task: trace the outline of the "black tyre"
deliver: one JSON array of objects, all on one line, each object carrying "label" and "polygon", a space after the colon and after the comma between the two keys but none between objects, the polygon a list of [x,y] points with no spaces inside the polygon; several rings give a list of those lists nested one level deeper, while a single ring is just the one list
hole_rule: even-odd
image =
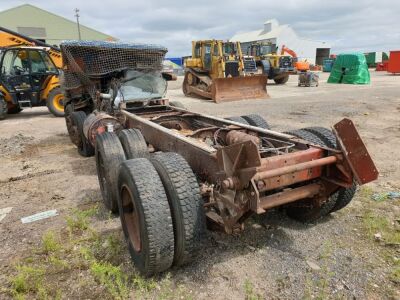
[{"label": "black tyre", "polygon": [[238,116],[231,116],[233,117],[228,117],[224,119],[230,120],[235,122],[240,123],[247,125],[251,125],[242,117]]},{"label": "black tyre", "polygon": [[[304,200],[296,202],[286,208],[286,212],[289,217],[302,222],[313,222],[329,214],[335,205],[336,203],[336,196],[332,195],[320,206],[315,206],[308,200]],[[324,145],[323,141],[319,138],[313,134],[305,130],[301,129],[300,130],[296,130],[285,132],[286,133],[308,141],[315,144],[320,145]]]},{"label": "black tyre", "polygon": [[7,103],[0,94],[0,120],[3,120],[4,119],[6,115],[8,110],[7,107]]},{"label": "black tyre", "polygon": [[257,114],[248,114],[250,115],[245,115],[240,117],[244,118],[250,125],[265,129],[270,129],[270,126],[265,119],[261,116]]},{"label": "black tyre", "polygon": [[[333,196],[337,197],[336,203],[331,212],[339,210],[343,208],[349,204],[353,198],[355,194],[357,189],[357,185],[354,180],[351,187],[347,188],[342,187],[338,189],[338,190]],[[312,133],[320,138],[326,146],[332,148],[337,149],[337,141],[335,136],[331,130],[323,127],[309,127],[303,129]]]},{"label": "black tyre", "polygon": [[174,228],[175,244],[174,265],[181,265],[190,261],[195,256],[199,249],[201,244],[201,239],[205,229],[205,216],[202,199],[196,177],[185,159],[177,153],[163,153],[159,152],[152,156],[151,161],[161,179],[168,198],[172,214]]},{"label": "black tyre", "polygon": [[71,142],[77,145],[77,134],[72,124],[71,115],[73,113],[73,109],[71,104],[66,104],[68,105],[64,106],[64,116],[68,133],[70,138]]},{"label": "black tyre", "polygon": [[170,101],[169,104],[171,106],[184,109],[188,109],[179,101]]},{"label": "black tyre", "polygon": [[287,75],[278,79],[274,79],[274,82],[277,84],[285,84],[289,79],[289,75]]},{"label": "black tyre", "polygon": [[86,116],[85,112],[81,111],[76,111],[71,113],[71,124],[75,133],[75,138],[74,136],[75,143],[78,149],[79,154],[85,157],[89,157],[94,155],[94,148],[89,142],[86,138],[83,133],[83,125],[86,118]]},{"label": "black tyre", "polygon": [[147,147],[147,145],[143,136],[140,131],[141,130],[135,129],[125,129],[121,131],[118,135],[123,149],[125,153],[126,159],[129,159],[145,157],[149,157],[149,153]]},{"label": "black tyre", "polygon": [[10,114],[16,114],[20,113],[23,109],[22,109],[17,105],[12,106],[14,107],[8,108],[7,113]]},{"label": "black tyre", "polygon": [[118,179],[118,200],[121,223],[131,256],[134,263],[138,270],[145,276],[149,276],[166,270],[172,265],[174,257],[174,236],[171,212],[166,194],[160,178],[155,169],[149,160],[145,158],[137,158],[129,160],[123,162],[120,167]]},{"label": "black tyre", "polygon": [[104,132],[96,137],[96,144],[95,153],[97,173],[101,192],[104,204],[111,212],[116,213],[118,212],[118,203],[117,199],[118,195],[118,172],[120,164],[125,160],[125,154],[119,139],[115,133],[111,132]]},{"label": "black tyre", "polygon": [[54,116],[59,117],[63,117],[64,115],[64,105],[63,103],[64,99],[64,95],[62,92],[60,87],[56,87],[51,90],[48,95],[46,102],[48,109]]}]

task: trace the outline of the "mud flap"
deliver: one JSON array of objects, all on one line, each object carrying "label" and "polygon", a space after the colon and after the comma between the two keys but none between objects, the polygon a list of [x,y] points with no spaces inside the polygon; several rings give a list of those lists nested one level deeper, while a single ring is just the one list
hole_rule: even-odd
[{"label": "mud flap", "polygon": [[256,75],[252,76],[238,77],[222,78],[218,78],[213,80],[211,88],[212,94],[212,98],[216,103],[234,101],[241,100],[260,99],[264,99],[269,98],[266,88],[267,80],[267,76],[263,75]]},{"label": "mud flap", "polygon": [[370,182],[378,178],[379,173],[352,121],[346,118],[334,125],[333,130],[336,136],[339,145],[347,162],[348,162],[355,178],[360,185]]}]

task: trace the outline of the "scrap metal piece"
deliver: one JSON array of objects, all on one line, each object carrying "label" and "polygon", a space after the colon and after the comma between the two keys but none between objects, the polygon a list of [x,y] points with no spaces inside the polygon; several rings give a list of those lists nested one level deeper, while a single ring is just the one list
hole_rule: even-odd
[{"label": "scrap metal piece", "polygon": [[56,209],[52,210],[50,210],[42,212],[29,216],[21,218],[21,222],[24,224],[33,222],[48,218],[59,215]]},{"label": "scrap metal piece", "polygon": [[349,119],[346,118],[334,125],[333,131],[337,138],[338,144],[343,152],[343,154],[351,169],[357,181],[361,185],[370,182],[378,178],[379,173],[363,142],[358,133],[353,122]]}]

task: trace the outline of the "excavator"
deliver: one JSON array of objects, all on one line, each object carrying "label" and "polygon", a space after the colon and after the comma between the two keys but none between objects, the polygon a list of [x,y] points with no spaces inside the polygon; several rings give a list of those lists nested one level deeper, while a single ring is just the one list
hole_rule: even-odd
[{"label": "excavator", "polygon": [[305,72],[310,70],[310,64],[306,61],[299,61],[297,56],[296,52],[292,50],[284,45],[282,45],[281,50],[281,55],[283,55],[286,53],[287,53],[292,56],[294,61],[294,66],[296,70],[297,71],[301,72]]},{"label": "excavator", "polygon": [[196,95],[208,99],[213,99],[216,103],[247,99],[268,98],[266,87],[267,81],[267,76],[257,74],[257,68],[253,57],[243,55],[239,42],[225,42],[221,40],[201,40],[192,42],[192,57],[185,59],[185,75],[182,88],[185,95],[188,96]]},{"label": "excavator", "polygon": [[37,106],[47,106],[50,112],[55,116],[60,117],[64,116],[64,109],[63,102],[64,96],[60,87],[59,77],[62,64],[62,59],[60,49],[55,47],[2,27],[0,27],[0,119],[4,119],[7,114],[17,114],[25,108],[29,108]]},{"label": "excavator", "polygon": [[256,65],[259,70],[259,72],[268,76],[268,79],[272,79],[277,84],[283,84],[287,82],[289,78],[289,74],[293,72],[293,60],[291,56],[287,55],[280,55],[276,53],[276,45],[271,43],[259,42],[253,42],[248,49],[248,54],[254,57],[256,62]]}]

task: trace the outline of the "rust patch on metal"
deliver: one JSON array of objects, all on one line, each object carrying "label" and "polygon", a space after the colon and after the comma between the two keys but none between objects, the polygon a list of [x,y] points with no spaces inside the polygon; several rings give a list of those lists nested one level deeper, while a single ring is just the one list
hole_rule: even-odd
[{"label": "rust patch on metal", "polygon": [[346,118],[334,125],[334,132],[338,140],[338,144],[342,150],[345,158],[349,164],[357,181],[361,185],[370,182],[378,178],[379,173],[353,123],[350,119]]}]

